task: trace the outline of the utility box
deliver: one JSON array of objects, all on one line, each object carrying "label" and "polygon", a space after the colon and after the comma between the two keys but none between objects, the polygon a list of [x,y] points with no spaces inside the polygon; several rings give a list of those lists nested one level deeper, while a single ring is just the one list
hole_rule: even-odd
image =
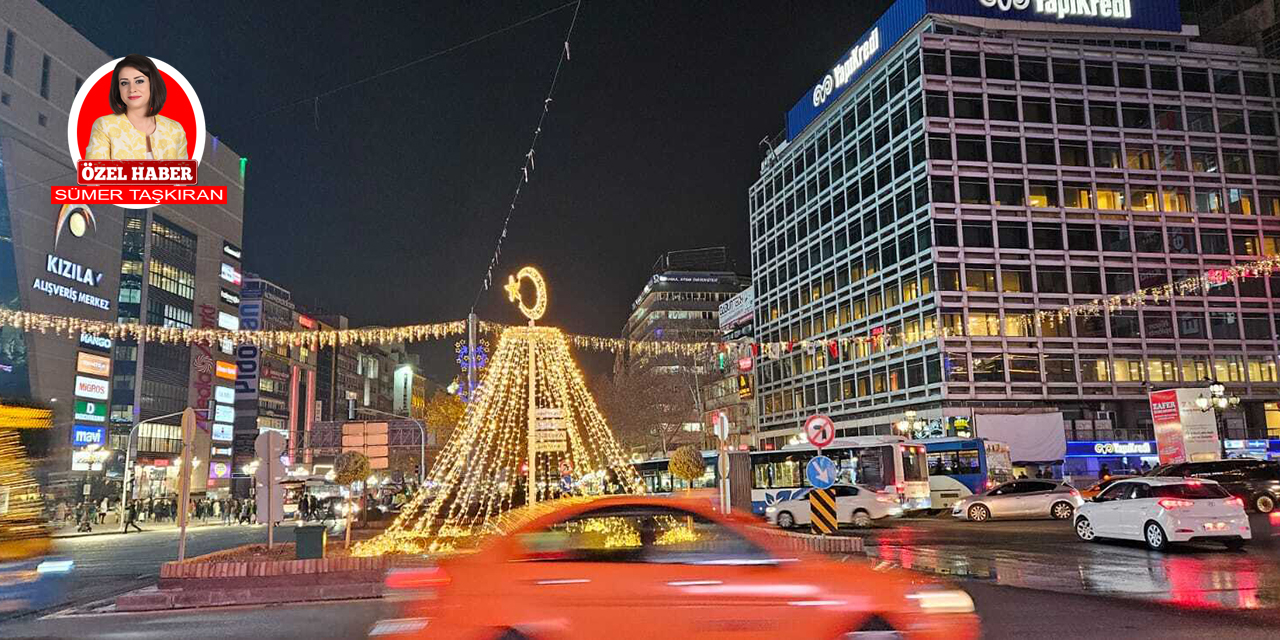
[{"label": "utility box", "polygon": [[325,555],[325,550],[327,539],[327,528],[322,525],[295,526],[295,541],[296,559],[323,559]]}]

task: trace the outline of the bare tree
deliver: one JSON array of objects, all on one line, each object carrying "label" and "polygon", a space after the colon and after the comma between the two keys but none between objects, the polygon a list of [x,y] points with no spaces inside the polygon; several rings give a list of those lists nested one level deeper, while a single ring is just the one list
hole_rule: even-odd
[{"label": "bare tree", "polygon": [[683,428],[694,417],[696,408],[684,378],[677,373],[666,373],[651,369],[640,369],[633,372],[626,371],[598,379],[595,391],[598,405],[621,443],[632,449],[642,448],[648,454],[664,454],[679,445],[694,440]]}]

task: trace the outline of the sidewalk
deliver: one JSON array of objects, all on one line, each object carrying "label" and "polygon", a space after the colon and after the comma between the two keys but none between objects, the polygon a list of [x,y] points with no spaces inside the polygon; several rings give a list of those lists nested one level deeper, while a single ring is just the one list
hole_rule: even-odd
[{"label": "sidewalk", "polygon": [[[55,531],[52,535],[52,539],[64,539],[95,536],[119,534],[119,522],[112,522],[110,517],[105,524],[94,524],[92,532],[78,532],[74,523]],[[203,523],[198,520],[188,523],[188,530],[201,529],[215,527],[225,527],[229,528],[249,526],[253,527],[262,526],[255,524],[244,525],[232,524],[225,525],[219,520],[210,519],[207,523]],[[166,531],[177,531],[179,528],[177,524],[172,522],[157,523],[138,522],[143,532]],[[139,532],[130,528],[130,533],[135,534]]]}]

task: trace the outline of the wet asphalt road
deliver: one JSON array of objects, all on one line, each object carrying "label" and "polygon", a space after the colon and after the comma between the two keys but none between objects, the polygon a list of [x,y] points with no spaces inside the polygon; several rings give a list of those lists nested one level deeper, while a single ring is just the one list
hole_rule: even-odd
[{"label": "wet asphalt road", "polygon": [[[1002,586],[976,581],[961,582],[974,598],[986,638],[1158,639],[1163,640],[1206,639],[1261,640],[1275,637],[1276,621],[1219,611],[1150,603],[1121,598],[1066,594]],[[401,616],[397,605],[384,599],[251,608],[240,607],[145,614],[103,614],[67,616],[0,625],[0,638],[125,638],[143,640],[186,638],[273,640],[363,638],[376,620]]]},{"label": "wet asphalt road", "polygon": [[[74,568],[51,603],[41,608],[43,614],[69,606],[80,605],[153,584],[158,580],[160,564],[177,559],[177,529],[163,529],[139,533],[98,535],[55,539],[55,554],[74,560]],[[265,543],[267,536],[265,525],[196,526],[188,531],[187,553],[189,557],[250,543]],[[276,527],[275,541],[293,542],[292,526]],[[25,610],[0,614],[0,622],[16,617],[30,617],[33,611]]]},{"label": "wet asphalt road", "polygon": [[1280,525],[1280,518],[1255,514],[1250,518],[1255,540],[1242,552],[1228,552],[1219,544],[1176,545],[1164,553],[1149,551],[1142,543],[1119,541],[1084,543],[1077,539],[1067,522],[1042,520],[975,523],[956,521],[948,517],[907,519],[864,533],[868,556],[891,564],[959,579],[1072,594],[1114,596],[1156,601],[1189,608],[1280,613]]},{"label": "wet asphalt road", "polygon": [[[908,519],[864,532],[870,560],[946,576],[971,593],[982,618],[985,638],[1071,637],[1076,638],[1220,638],[1227,634],[1234,640],[1277,637],[1280,616],[1280,525],[1273,531],[1265,517],[1254,516],[1254,531],[1261,537],[1243,552],[1228,552],[1218,545],[1188,545],[1163,553],[1150,552],[1138,543],[1079,543],[1066,523],[1050,521],[1004,521],[979,524],[954,521],[948,518]],[[363,638],[375,620],[401,615],[396,604],[382,600],[263,607],[242,607],[148,614],[77,614],[25,619],[0,625],[0,638],[254,638]],[[118,590],[130,577],[158,571],[159,562],[174,555],[173,537],[156,532],[149,537],[68,540],[65,549],[81,558],[83,572],[75,594],[98,588]],[[260,526],[212,530],[193,539],[192,545],[227,546],[260,540],[266,533]]]}]

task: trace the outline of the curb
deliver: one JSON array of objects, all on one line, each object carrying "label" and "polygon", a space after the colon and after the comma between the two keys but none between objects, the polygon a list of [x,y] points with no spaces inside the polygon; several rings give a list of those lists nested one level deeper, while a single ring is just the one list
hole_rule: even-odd
[{"label": "curb", "polygon": [[[66,533],[68,534],[54,533],[49,537],[54,540],[80,538],[100,536],[123,535],[118,529],[113,528],[108,531],[80,532]],[[188,526],[188,532],[195,530],[200,530],[214,528],[236,529],[243,528],[243,525],[228,525],[203,524],[195,526]],[[130,534],[162,532],[177,532],[181,529],[175,525],[171,527],[157,528],[148,529],[144,527],[143,532],[131,531]],[[256,523],[248,526],[253,527],[263,526]],[[280,528],[279,524],[276,528]]]}]

